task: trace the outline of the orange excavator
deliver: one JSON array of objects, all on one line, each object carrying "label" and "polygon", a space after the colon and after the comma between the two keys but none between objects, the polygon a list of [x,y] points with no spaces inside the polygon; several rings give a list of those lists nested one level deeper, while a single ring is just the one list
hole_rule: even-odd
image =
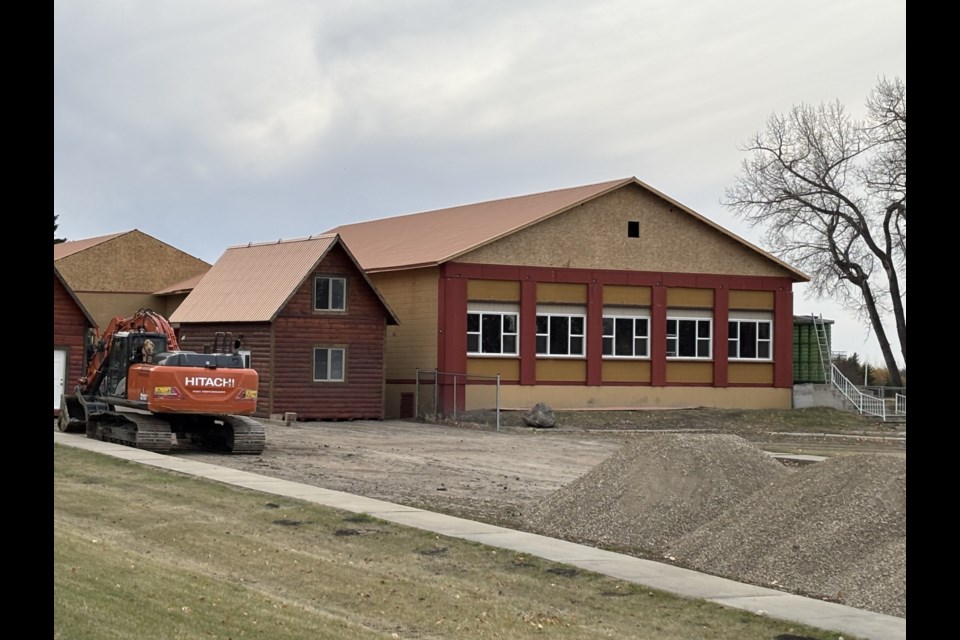
[{"label": "orange excavator", "polygon": [[101,337],[98,331],[93,332],[87,348],[87,371],[79,380],[74,394],[63,394],[57,425],[62,432],[85,432],[88,437],[161,453],[169,452],[175,443],[188,443],[207,450],[239,454],[261,454],[265,445],[264,425],[251,417],[256,409],[259,378],[256,371],[245,366],[230,333],[216,333],[209,353],[181,351],[173,328],[163,316],[149,309],[142,309],[130,317],[115,317]]}]

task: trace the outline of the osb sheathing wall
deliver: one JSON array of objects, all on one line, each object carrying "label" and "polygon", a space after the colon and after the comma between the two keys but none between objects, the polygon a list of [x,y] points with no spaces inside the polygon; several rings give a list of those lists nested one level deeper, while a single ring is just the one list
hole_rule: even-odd
[{"label": "osb sheathing wall", "polygon": [[[437,367],[437,340],[438,312],[437,290],[438,268],[426,268],[418,270],[369,274],[370,278],[400,321],[400,325],[387,327],[385,359],[387,380],[413,380],[417,369],[432,369]],[[388,400],[394,400],[399,408],[399,396]]]},{"label": "osb sheathing wall", "polygon": [[[791,273],[755,251],[636,185],[631,185],[586,203],[457,258],[459,262],[597,269],[633,270],[637,271],[792,277]],[[639,238],[627,237],[629,221],[639,221]]]},{"label": "osb sheathing wall", "polygon": [[141,308],[150,308],[169,316],[172,312],[165,299],[151,295],[152,293],[206,272],[211,265],[138,231],[133,231],[56,261],[57,268],[94,319],[100,328],[104,329],[113,317],[131,315]]},{"label": "osb sheathing wall", "polygon": [[56,261],[57,266],[64,278],[75,292],[151,293],[206,272],[212,266],[156,239],[136,231],[133,231]]}]

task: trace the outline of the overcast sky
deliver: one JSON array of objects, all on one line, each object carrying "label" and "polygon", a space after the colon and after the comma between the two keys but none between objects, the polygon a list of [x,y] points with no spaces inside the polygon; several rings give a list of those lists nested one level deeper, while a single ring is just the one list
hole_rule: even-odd
[{"label": "overcast sky", "polygon": [[[799,104],[841,100],[855,117],[864,114],[864,101],[880,76],[906,78],[906,0],[670,0],[484,0],[336,1],[316,0],[157,0],[54,0],[54,213],[59,214],[57,235],[72,240],[137,229],[212,264],[232,245],[309,236],[342,224],[634,176],[759,246],[762,229],[751,229],[719,203],[747,157],[739,147],[773,115]],[[834,348],[881,365],[880,351],[865,325],[829,301],[808,299],[803,285],[795,289],[795,314],[815,313],[834,320]]]}]

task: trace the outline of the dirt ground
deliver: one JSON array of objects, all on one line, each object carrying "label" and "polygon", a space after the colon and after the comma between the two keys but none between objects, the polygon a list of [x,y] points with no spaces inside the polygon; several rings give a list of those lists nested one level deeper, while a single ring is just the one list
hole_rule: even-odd
[{"label": "dirt ground", "polygon": [[557,426],[547,429],[526,427],[522,424],[523,411],[501,412],[499,430],[492,411],[465,415],[444,424],[422,422],[382,421],[267,423],[267,446],[260,456],[220,455],[175,446],[172,455],[200,459],[209,463],[508,526],[520,527],[523,516],[548,495],[585,474],[637,435],[651,431],[738,434],[768,451],[829,455],[868,452],[906,456],[905,424],[880,424],[853,414],[831,410],[753,411],[685,409],[679,410],[557,412]]}]

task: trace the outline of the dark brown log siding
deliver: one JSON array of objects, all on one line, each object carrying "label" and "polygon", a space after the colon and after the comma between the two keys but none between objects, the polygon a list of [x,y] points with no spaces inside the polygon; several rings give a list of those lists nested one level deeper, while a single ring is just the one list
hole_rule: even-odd
[{"label": "dark brown log siding", "polygon": [[[296,412],[299,419],[317,419],[338,420],[383,419],[384,366],[384,346],[387,312],[380,300],[339,245],[331,250],[322,263],[294,295],[275,321],[274,328],[276,375],[273,413]],[[347,278],[347,307],[345,312],[314,311],[314,278],[319,275]],[[313,382],[313,351],[315,347],[339,347],[345,349],[345,382]]]},{"label": "dark brown log siding", "polygon": [[[66,389],[63,391],[68,394],[72,394],[79,378],[85,373],[85,341],[87,329],[91,327],[85,315],[59,279],[54,275],[54,316],[53,339],[55,349],[65,349],[67,353]],[[53,409],[55,416],[59,413],[57,409]]]},{"label": "dark brown log siding", "polygon": [[[384,419],[384,346],[387,310],[338,244],[291,298],[272,325],[246,323],[180,324],[181,348],[198,351],[211,341],[216,330],[243,336],[241,348],[252,350],[252,366],[260,376],[257,415],[261,417],[280,416],[289,412],[296,413],[298,420],[333,420]],[[317,274],[347,278],[347,308],[345,312],[313,311],[314,278]],[[344,382],[313,382],[313,351],[314,347],[340,347],[346,350]]]}]

